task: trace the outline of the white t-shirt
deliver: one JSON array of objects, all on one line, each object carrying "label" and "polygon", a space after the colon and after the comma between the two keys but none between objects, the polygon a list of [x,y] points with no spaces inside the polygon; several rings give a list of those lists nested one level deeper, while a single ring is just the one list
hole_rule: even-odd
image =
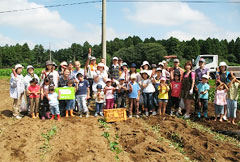
[{"label": "white t-shirt", "polygon": [[96,73],[96,74],[99,78],[99,82],[104,82],[104,78],[108,78],[108,75],[106,71],[103,71],[101,74],[101,72],[97,70]]},{"label": "white t-shirt", "polygon": [[97,65],[96,66],[92,66],[92,70],[91,67],[91,65],[88,65],[88,68],[87,77],[93,79],[94,75],[96,75]]},{"label": "white t-shirt", "polygon": [[98,92],[96,92],[96,93],[95,96],[96,94],[95,98],[95,102],[98,103],[104,103],[105,99],[104,92],[102,90],[100,93],[100,97],[103,98],[99,100],[98,97]]},{"label": "white t-shirt", "polygon": [[49,102],[50,107],[51,106],[55,106],[59,104],[58,97],[58,95],[55,91],[54,93],[50,93],[48,94]]},{"label": "white t-shirt", "polygon": [[143,88],[143,93],[154,93],[155,92],[155,88],[154,87],[151,80],[149,79],[145,79],[147,80],[142,80],[142,85],[145,84],[147,84],[147,87],[145,88]]}]

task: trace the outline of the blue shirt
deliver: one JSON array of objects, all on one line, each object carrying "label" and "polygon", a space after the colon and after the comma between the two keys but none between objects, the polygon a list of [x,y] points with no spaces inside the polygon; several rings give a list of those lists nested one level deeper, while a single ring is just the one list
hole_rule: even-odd
[{"label": "blue shirt", "polygon": [[76,93],[76,95],[87,95],[87,89],[89,88],[89,84],[87,80],[85,80],[81,82],[81,80],[78,85],[78,89]]},{"label": "blue shirt", "polygon": [[204,84],[201,82],[197,85],[199,96],[200,99],[208,99],[208,92],[205,94],[200,94],[200,93],[205,91],[208,90],[209,92],[210,86],[206,83]]},{"label": "blue shirt", "polygon": [[132,86],[132,91],[133,92],[129,93],[129,98],[137,98],[138,96],[138,92],[140,89],[140,87],[138,83],[130,83]]}]

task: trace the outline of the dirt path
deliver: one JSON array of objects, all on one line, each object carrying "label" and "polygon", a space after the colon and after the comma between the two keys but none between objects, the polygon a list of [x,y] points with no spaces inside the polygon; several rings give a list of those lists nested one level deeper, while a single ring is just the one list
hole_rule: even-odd
[{"label": "dirt path", "polygon": [[[62,118],[61,122],[55,121],[43,121],[26,117],[20,120],[11,119],[11,109],[12,101],[9,97],[9,82],[0,79],[0,162],[17,161],[31,162],[34,161],[52,161],[56,162],[65,161],[73,162],[77,161],[81,162],[96,161],[112,162],[116,161],[115,154],[111,151],[107,139],[102,136],[105,130],[99,123],[97,118],[91,117],[87,119],[78,117],[70,118]],[[205,161],[240,161],[240,148],[228,142],[217,141],[213,135],[190,127],[184,120],[170,117],[166,120],[161,120],[155,116],[150,118],[130,119],[125,122],[120,122],[109,124],[109,132],[112,137],[118,135],[119,146],[122,151],[119,155],[120,162],[133,162],[137,161],[144,162],[179,162],[192,160]],[[54,127],[58,128],[56,132],[49,141],[49,149],[44,149],[44,139],[41,134],[50,130]],[[211,127],[211,122],[207,121],[208,126]],[[46,151],[43,157],[43,150]],[[233,127],[234,130],[239,127]],[[198,122],[201,124],[202,120]],[[218,128],[214,126],[213,128]]]}]

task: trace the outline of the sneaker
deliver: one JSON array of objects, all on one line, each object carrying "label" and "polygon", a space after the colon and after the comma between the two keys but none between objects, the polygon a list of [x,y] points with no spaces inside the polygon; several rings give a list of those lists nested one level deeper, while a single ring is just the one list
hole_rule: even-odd
[{"label": "sneaker", "polygon": [[153,112],[152,113],[153,116],[157,115],[157,112],[155,111]]},{"label": "sneaker", "polygon": [[100,112],[100,116],[104,116],[103,112]]},{"label": "sneaker", "polygon": [[89,112],[86,112],[86,118],[90,117],[89,116]]},{"label": "sneaker", "polygon": [[227,121],[227,118],[224,114],[223,119],[223,120]]},{"label": "sneaker", "polygon": [[137,118],[139,118],[139,115],[134,116]]},{"label": "sneaker", "polygon": [[97,117],[98,115],[98,113],[94,113],[96,114],[93,116]]},{"label": "sneaker", "polygon": [[182,109],[179,107],[177,112],[178,112],[179,115],[182,115],[182,111],[181,113]]},{"label": "sneaker", "polygon": [[208,113],[206,112],[204,112],[204,117],[207,118],[208,118]]},{"label": "sneaker", "polygon": [[149,116],[149,112],[145,112],[145,115],[148,116]]},{"label": "sneaker", "polygon": [[132,115],[129,115],[129,118],[132,118]]},{"label": "sneaker", "polygon": [[15,116],[16,119],[22,119],[22,117],[18,115],[19,116]]},{"label": "sneaker", "polygon": [[197,114],[198,118],[201,118],[201,112],[198,112],[198,116]]},{"label": "sneaker", "polygon": [[82,113],[80,113],[79,117],[82,118]]},{"label": "sneaker", "polygon": [[185,114],[184,117],[184,119],[189,119],[190,117],[190,115]]},{"label": "sneaker", "polygon": [[170,114],[170,116],[173,116],[174,112],[175,111],[171,111]]}]

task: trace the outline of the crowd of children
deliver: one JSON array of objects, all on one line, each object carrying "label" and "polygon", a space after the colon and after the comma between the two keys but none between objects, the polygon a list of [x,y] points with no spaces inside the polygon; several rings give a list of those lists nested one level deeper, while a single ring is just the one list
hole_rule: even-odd
[{"label": "crowd of children", "polygon": [[[89,100],[94,100],[96,109],[94,116],[103,116],[103,109],[124,108],[128,108],[128,118],[134,117],[139,118],[141,114],[146,116],[153,115],[165,116],[166,112],[172,115],[182,115],[182,108],[186,110],[184,118],[190,118],[192,110],[192,102],[195,101],[195,110],[197,118],[208,118],[208,104],[210,87],[208,83],[209,77],[209,71],[205,66],[205,60],[201,58],[199,62],[200,67],[193,72],[191,60],[186,62],[183,69],[179,67],[180,63],[178,59],[174,59],[174,67],[169,68],[167,60],[156,64],[150,65],[148,61],[144,61],[140,68],[140,72],[138,74],[136,64],[132,63],[130,67],[120,59],[116,57],[113,58],[113,63],[109,68],[104,64],[105,60],[103,58],[100,63],[96,64],[96,58],[90,55],[83,70],[79,61],[66,63],[65,61],[60,64],[59,71],[56,71],[57,66],[54,62],[46,61],[46,67],[39,79],[34,72],[34,67],[30,65],[27,68],[28,74],[23,78],[22,73],[23,66],[19,64],[16,65],[11,75],[10,86],[10,96],[14,99],[13,108],[13,114],[17,119],[21,119],[20,109],[21,101],[25,99],[24,94],[26,94],[26,98],[28,109],[32,118],[51,119],[55,119],[60,120],[60,115],[65,117],[74,116],[74,110],[78,109],[78,114],[81,118],[85,113],[88,118],[89,114],[88,104]],[[215,109],[215,122],[220,115],[220,123],[228,117],[229,121],[235,125],[237,106],[239,83],[234,74],[227,71],[227,64],[221,61],[216,78],[216,88],[214,101]],[[74,87],[75,91],[75,98],[70,100],[59,100],[61,95],[60,91],[54,92],[56,87]]]}]

